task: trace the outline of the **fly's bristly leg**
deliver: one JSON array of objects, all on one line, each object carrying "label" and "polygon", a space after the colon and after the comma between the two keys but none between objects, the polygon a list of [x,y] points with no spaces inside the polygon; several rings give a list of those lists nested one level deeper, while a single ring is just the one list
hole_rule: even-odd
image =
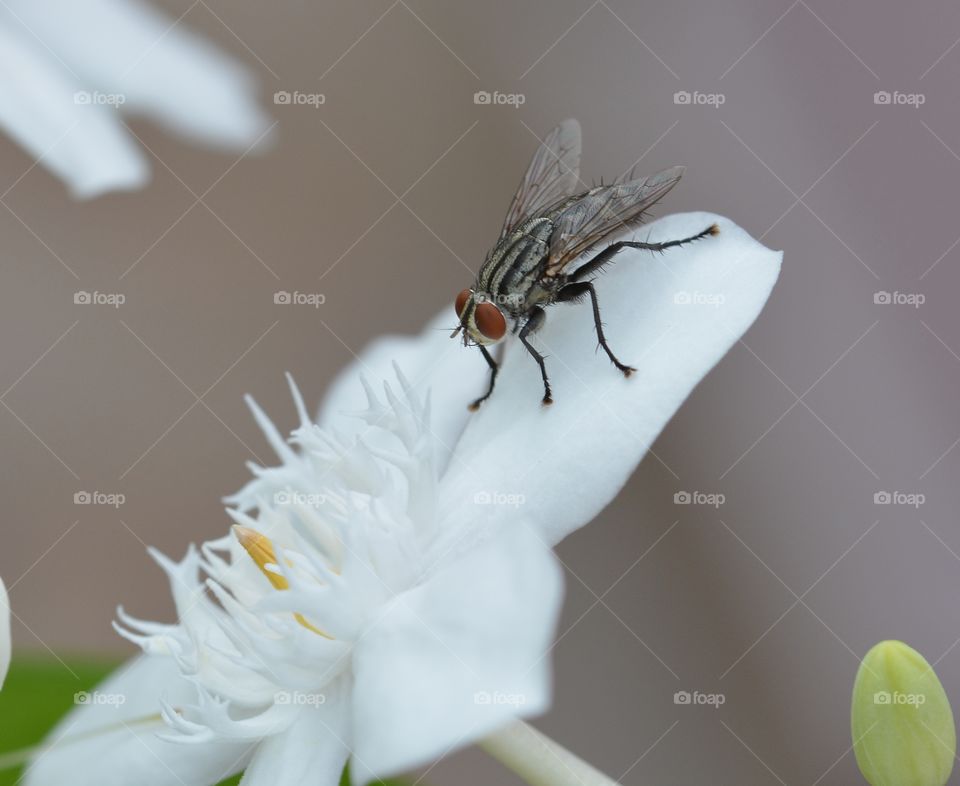
[{"label": "fly's bristly leg", "polygon": [[531,355],[539,365],[544,386],[544,395],[542,401],[542,405],[548,405],[553,403],[551,390],[545,366],[544,357],[528,342],[528,336],[538,330],[545,322],[546,312],[538,306],[530,309],[529,316],[519,334],[519,338]]},{"label": "fly's bristly leg", "polygon": [[599,343],[606,353],[613,364],[628,378],[636,369],[621,362],[614,354],[607,342],[603,329],[597,295],[592,282],[576,282],[567,285],[560,289],[557,295],[557,302],[579,302],[585,295],[589,295],[591,300],[596,331]]},{"label": "fly's bristly leg", "polygon": [[480,350],[491,370],[491,374],[488,388],[485,394],[467,406],[470,411],[477,411],[482,403],[492,394],[495,384],[499,369],[499,365],[483,344],[477,344]]},{"label": "fly's bristly leg", "polygon": [[630,248],[660,252],[718,234],[719,228],[716,223],[697,234],[686,238],[658,243],[651,243],[636,241],[620,241],[612,244],[599,253],[592,259],[584,264],[570,275],[568,280],[572,282],[580,281],[585,277],[599,270],[605,265],[610,263],[618,252],[625,248]]}]

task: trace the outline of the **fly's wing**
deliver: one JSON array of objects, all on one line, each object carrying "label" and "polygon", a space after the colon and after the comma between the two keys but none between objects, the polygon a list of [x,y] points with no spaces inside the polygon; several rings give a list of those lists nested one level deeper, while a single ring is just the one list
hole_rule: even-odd
[{"label": "fly's wing", "polygon": [[576,193],[579,176],[579,165],[581,150],[581,139],[580,126],[577,120],[569,119],[562,122],[548,134],[532,159],[508,210],[500,238],[505,237],[527,218],[562,199]]},{"label": "fly's wing", "polygon": [[685,168],[677,166],[648,177],[594,188],[568,207],[558,216],[550,241],[550,252],[545,274],[549,276],[558,275],[573,261],[612,233],[637,225],[642,221],[645,211],[663,197],[679,180]]}]

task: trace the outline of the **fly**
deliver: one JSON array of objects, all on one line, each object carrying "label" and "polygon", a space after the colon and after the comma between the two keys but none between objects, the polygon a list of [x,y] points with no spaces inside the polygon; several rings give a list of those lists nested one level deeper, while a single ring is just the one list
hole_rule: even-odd
[{"label": "fly", "polygon": [[611,184],[578,191],[581,138],[579,122],[570,118],[551,131],[537,150],[512,201],[496,246],[488,253],[472,287],[461,291],[454,302],[459,324],[450,337],[463,333],[464,346],[477,345],[492,372],[486,393],[469,406],[474,411],[493,393],[499,367],[487,347],[498,343],[506,336],[508,319],[512,322],[513,331],[539,366],[544,388],[543,405],[551,404],[553,400],[544,358],[531,344],[529,338],[546,322],[545,308],[556,303],[577,302],[590,296],[598,342],[616,368],[628,378],[636,369],[618,360],[605,339],[593,279],[624,247],[660,252],[718,233],[716,223],[690,237],[658,243],[619,241],[611,243],[585,261],[577,262],[619,230],[640,225],[648,209],[676,185],[685,169],[676,166],[645,178],[635,178],[632,169]]}]

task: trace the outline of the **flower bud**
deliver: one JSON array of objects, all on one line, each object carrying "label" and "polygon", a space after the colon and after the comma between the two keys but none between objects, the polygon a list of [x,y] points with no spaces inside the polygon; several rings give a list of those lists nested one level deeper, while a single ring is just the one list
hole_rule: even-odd
[{"label": "flower bud", "polygon": [[853,690],[851,720],[854,750],[861,773],[872,786],[943,786],[950,776],[956,751],[956,733],[950,705],[939,679],[922,655],[901,641],[884,641],[874,646],[865,656],[858,671]]}]

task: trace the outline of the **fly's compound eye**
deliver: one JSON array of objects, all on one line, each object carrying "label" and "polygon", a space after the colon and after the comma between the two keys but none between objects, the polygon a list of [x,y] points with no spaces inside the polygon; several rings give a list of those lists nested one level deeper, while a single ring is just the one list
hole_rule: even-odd
[{"label": "fly's compound eye", "polygon": [[462,316],[463,312],[471,293],[469,289],[465,289],[458,294],[455,301],[455,309],[458,317]]},{"label": "fly's compound eye", "polygon": [[502,311],[494,304],[487,301],[477,304],[474,315],[474,321],[479,331],[487,338],[493,341],[499,341],[506,333],[506,321]]}]

